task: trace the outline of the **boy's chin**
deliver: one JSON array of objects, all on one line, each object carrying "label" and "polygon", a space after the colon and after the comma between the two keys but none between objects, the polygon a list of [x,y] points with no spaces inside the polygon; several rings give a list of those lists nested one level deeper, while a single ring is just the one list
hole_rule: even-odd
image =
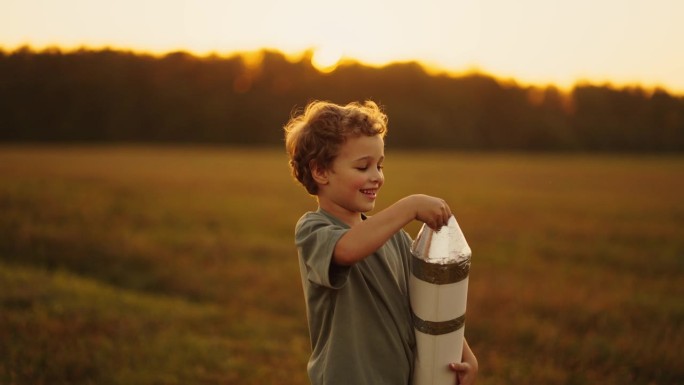
[{"label": "boy's chin", "polygon": [[364,206],[361,212],[365,213],[373,210],[375,206],[375,203],[371,203],[373,204],[364,205]]}]

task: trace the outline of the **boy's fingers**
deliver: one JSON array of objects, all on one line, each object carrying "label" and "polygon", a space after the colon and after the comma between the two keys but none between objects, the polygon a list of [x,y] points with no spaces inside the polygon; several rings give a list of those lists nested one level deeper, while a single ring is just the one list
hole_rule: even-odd
[{"label": "boy's fingers", "polygon": [[448,365],[450,369],[457,372],[464,371],[468,369],[468,364],[464,363],[452,363]]},{"label": "boy's fingers", "polygon": [[442,200],[441,209],[442,213],[441,217],[442,223],[442,225],[448,225],[449,220],[452,215],[450,208],[446,202]]}]

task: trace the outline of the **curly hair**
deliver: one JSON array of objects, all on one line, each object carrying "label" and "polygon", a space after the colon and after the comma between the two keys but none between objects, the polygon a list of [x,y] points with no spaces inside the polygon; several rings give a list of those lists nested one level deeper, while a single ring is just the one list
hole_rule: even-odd
[{"label": "curly hair", "polygon": [[328,169],[337,155],[340,147],[348,137],[364,135],[369,136],[379,135],[383,139],[387,132],[387,115],[383,113],[376,103],[372,101],[366,101],[362,104],[357,102],[353,102],[343,106],[324,101],[314,101],[307,106],[302,114],[292,117],[284,127],[286,148],[289,158],[289,163],[293,176],[305,187],[309,194],[316,195],[318,191],[318,187],[312,176],[311,170],[312,166]]}]

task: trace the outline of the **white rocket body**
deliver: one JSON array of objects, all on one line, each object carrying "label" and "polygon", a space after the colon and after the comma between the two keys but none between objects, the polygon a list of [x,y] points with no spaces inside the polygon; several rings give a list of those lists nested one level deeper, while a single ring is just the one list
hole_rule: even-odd
[{"label": "white rocket body", "polygon": [[455,380],[455,373],[448,368],[450,362],[461,362],[462,353],[471,251],[453,215],[449,220],[448,225],[436,232],[424,224],[412,246],[412,272],[409,283],[409,292],[415,330],[417,347],[413,385],[452,385]]}]

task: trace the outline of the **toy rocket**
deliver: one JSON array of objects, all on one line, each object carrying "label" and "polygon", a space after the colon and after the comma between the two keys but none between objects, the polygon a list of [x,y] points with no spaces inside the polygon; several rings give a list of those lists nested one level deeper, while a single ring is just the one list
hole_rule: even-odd
[{"label": "toy rocket", "polygon": [[471,254],[471,250],[454,216],[449,219],[448,225],[435,232],[426,225],[422,227],[412,246],[412,272],[409,283],[409,293],[417,346],[413,385],[452,385],[455,380],[455,373],[448,368],[450,362],[461,362],[464,333],[466,305]]}]

